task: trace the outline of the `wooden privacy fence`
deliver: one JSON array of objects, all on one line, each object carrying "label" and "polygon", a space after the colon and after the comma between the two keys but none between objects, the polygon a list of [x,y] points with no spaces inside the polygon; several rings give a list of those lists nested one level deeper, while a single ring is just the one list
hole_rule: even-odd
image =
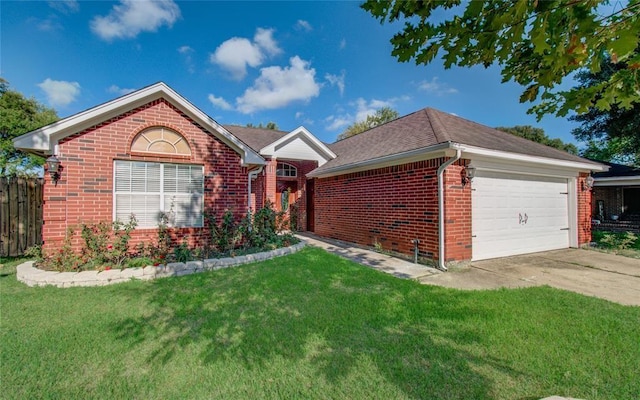
[{"label": "wooden privacy fence", "polygon": [[29,246],[42,244],[43,206],[43,180],[36,178],[10,178],[0,177],[0,257],[22,255]]}]

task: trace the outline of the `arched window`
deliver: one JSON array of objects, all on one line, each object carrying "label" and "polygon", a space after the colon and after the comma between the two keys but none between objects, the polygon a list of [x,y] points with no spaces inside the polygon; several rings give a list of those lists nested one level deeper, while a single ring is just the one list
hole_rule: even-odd
[{"label": "arched window", "polygon": [[279,162],[278,164],[277,162],[276,176],[279,177],[296,177],[297,175],[297,168],[289,164]]},{"label": "arched window", "polygon": [[185,138],[178,133],[170,129],[162,127],[154,127],[146,130],[137,135],[133,141],[131,146],[131,150],[137,152],[160,153],[174,155],[181,155],[190,156],[191,152],[190,148]]}]

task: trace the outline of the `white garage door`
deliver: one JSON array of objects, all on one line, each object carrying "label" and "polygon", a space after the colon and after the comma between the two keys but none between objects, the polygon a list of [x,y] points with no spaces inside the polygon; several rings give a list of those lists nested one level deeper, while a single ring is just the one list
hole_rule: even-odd
[{"label": "white garage door", "polygon": [[479,260],[569,247],[568,188],[567,178],[556,178],[478,171],[472,183],[472,215],[473,245],[472,260]]}]

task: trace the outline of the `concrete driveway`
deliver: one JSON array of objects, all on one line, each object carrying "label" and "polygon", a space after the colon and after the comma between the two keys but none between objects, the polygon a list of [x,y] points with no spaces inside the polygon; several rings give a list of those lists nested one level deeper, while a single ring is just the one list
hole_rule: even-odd
[{"label": "concrete driveway", "polygon": [[468,267],[453,268],[447,273],[426,276],[419,279],[422,283],[462,289],[488,289],[504,287],[523,287],[545,285],[597,297],[626,305],[640,306],[640,260],[595,251],[579,249],[560,250],[474,262]]}]

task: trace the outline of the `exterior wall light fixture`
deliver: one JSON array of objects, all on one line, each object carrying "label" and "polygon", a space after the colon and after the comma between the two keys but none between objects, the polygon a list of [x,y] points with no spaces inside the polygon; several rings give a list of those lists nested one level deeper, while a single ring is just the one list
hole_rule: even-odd
[{"label": "exterior wall light fixture", "polygon": [[51,177],[52,181],[56,184],[60,178],[60,175],[62,168],[60,160],[54,154],[46,159],[46,166],[47,170]]},{"label": "exterior wall light fixture", "polygon": [[474,178],[476,173],[476,169],[477,168],[470,164],[463,169],[462,178],[462,184],[464,187],[467,183],[471,183]]}]

